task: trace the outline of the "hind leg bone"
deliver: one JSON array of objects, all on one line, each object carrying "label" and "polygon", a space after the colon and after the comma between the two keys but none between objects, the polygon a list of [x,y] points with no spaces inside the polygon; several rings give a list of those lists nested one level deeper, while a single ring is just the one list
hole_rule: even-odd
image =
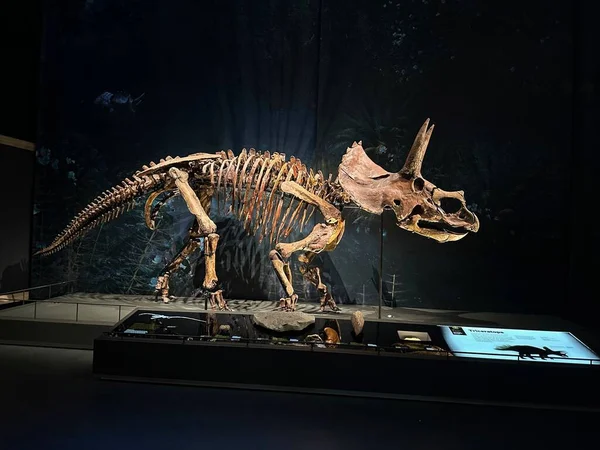
[{"label": "hind leg bone", "polygon": [[162,273],[157,279],[157,283],[155,288],[157,296],[160,294],[163,302],[168,304],[170,300],[169,293],[169,280],[171,275],[178,270],[182,262],[196,250],[200,247],[199,237],[197,233],[197,223],[195,223],[192,228],[185,245],[180,251],[165,268]]},{"label": "hind leg bone", "polygon": [[205,238],[205,275],[203,283],[203,288],[209,292],[211,305],[213,309],[217,307],[220,309],[229,309],[222,295],[222,290],[218,289],[218,279],[215,265],[216,252],[219,236],[216,232],[216,225],[209,217],[207,211],[209,210],[212,194],[212,190],[205,190],[201,192],[201,198],[200,200],[188,182],[189,174],[186,172],[177,168],[170,168],[169,173],[185,202],[189,210],[196,218],[198,226],[198,235]]}]

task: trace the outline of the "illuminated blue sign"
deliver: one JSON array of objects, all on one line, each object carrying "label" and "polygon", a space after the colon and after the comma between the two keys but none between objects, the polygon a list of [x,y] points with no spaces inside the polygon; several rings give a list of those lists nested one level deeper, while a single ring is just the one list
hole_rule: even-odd
[{"label": "illuminated blue sign", "polygon": [[461,326],[440,326],[444,338],[450,351],[457,357],[468,357],[475,358],[517,360],[541,362],[583,364],[600,364],[600,359],[596,354],[569,332],[532,330],[523,330]]}]

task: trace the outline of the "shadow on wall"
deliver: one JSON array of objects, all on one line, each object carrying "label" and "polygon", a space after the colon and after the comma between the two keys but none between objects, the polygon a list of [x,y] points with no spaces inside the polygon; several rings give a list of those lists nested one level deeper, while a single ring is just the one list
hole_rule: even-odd
[{"label": "shadow on wall", "polygon": [[0,279],[0,292],[9,292],[26,288],[28,284],[29,265],[27,260],[23,259],[20,262],[6,266],[3,270]]}]

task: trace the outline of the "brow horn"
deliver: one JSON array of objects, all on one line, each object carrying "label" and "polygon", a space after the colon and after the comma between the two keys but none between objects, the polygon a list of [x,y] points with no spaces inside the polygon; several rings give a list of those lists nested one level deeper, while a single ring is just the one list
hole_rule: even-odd
[{"label": "brow horn", "polygon": [[403,167],[399,173],[408,177],[412,177],[420,175],[423,161],[431,135],[434,128],[434,124],[429,127],[429,117],[421,127],[416,137]]}]

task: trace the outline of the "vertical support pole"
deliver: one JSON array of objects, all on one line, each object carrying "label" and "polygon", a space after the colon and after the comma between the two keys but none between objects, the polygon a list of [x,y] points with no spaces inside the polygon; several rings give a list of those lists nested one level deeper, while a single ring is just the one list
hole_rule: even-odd
[{"label": "vertical support pole", "polygon": [[379,267],[379,301],[378,314],[378,318],[381,319],[383,296],[383,247],[384,249],[383,242],[383,226],[384,228],[383,213],[380,216],[380,244]]},{"label": "vertical support pole", "polygon": [[122,320],[121,319],[122,311],[122,305],[119,305],[118,316],[118,321]]},{"label": "vertical support pole", "polygon": [[39,302],[35,301],[34,302],[34,319],[38,318],[37,317],[37,303]]},{"label": "vertical support pole", "polygon": [[78,322],[78,315],[79,307],[79,303],[76,303],[76,322]]}]

